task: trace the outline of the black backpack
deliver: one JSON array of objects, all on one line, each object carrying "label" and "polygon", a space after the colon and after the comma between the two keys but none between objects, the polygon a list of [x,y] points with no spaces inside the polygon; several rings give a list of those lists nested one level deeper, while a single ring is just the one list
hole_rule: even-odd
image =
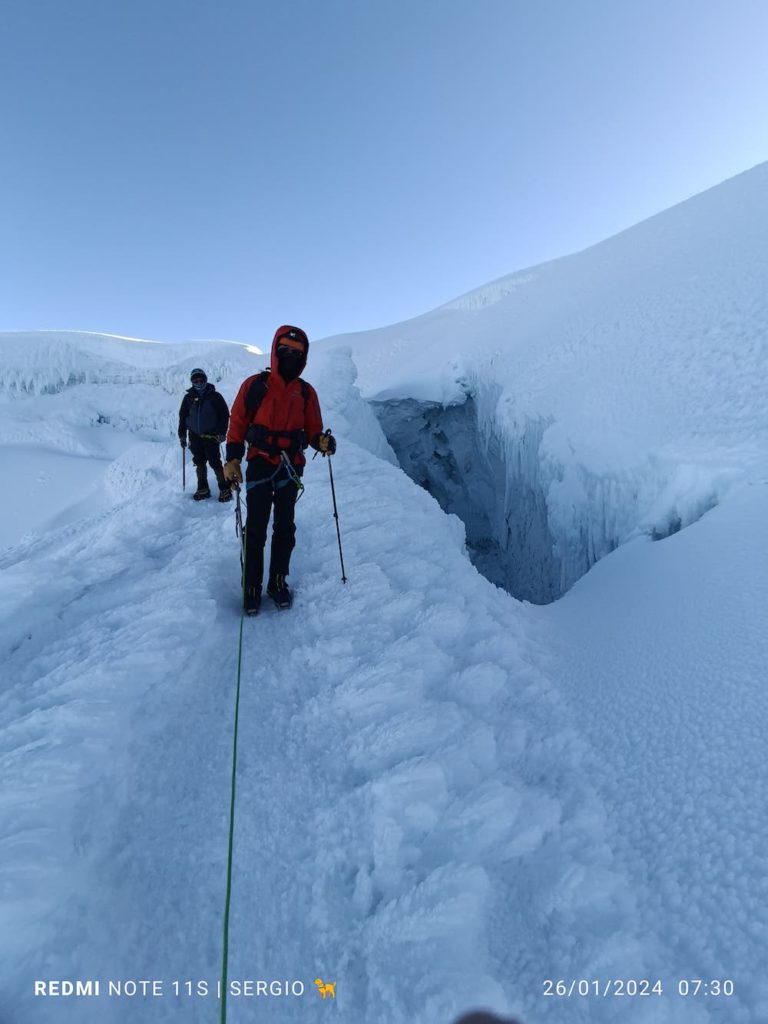
[{"label": "black backpack", "polygon": [[[267,392],[268,388],[268,382],[271,370],[267,369],[257,375],[250,386],[245,398],[246,409],[254,416],[260,407]],[[298,378],[301,388],[305,413],[307,409],[309,398],[309,388],[307,383],[300,377]]]}]

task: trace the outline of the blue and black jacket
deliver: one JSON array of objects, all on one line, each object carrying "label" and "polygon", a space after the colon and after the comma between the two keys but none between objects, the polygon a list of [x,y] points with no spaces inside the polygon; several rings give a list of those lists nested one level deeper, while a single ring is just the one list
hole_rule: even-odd
[{"label": "blue and black jacket", "polygon": [[182,440],[188,432],[199,435],[226,435],[229,421],[229,410],[226,401],[209,382],[200,394],[193,386],[186,392],[180,406],[178,434]]}]

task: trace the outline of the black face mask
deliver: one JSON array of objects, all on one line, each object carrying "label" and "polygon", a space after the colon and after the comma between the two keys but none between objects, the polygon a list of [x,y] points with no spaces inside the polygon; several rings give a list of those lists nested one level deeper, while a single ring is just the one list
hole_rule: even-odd
[{"label": "black face mask", "polygon": [[303,353],[294,350],[288,352],[278,353],[278,370],[281,376],[286,380],[291,380],[296,378],[299,374],[303,357]]}]

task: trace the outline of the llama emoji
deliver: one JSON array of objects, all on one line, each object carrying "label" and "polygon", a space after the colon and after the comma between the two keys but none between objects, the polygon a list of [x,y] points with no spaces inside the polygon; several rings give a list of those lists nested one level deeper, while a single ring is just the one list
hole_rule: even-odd
[{"label": "llama emoji", "polygon": [[324,983],[320,978],[316,978],[314,983],[318,987],[319,993],[324,1000],[328,996],[335,999],[335,983]]}]

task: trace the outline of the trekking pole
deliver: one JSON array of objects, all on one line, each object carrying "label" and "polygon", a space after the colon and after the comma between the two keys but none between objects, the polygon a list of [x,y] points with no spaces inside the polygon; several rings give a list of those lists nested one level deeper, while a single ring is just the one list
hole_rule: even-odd
[{"label": "trekking pole", "polygon": [[334,483],[330,458],[328,462],[333,503],[339,549],[342,575],[342,583],[347,583],[347,578],[345,574],[342,549],[339,524],[339,519],[336,502]]},{"label": "trekking pole", "polygon": [[[346,583],[347,579],[345,572],[340,534],[339,519],[336,500],[331,461],[331,457],[328,455],[328,463],[333,504],[334,513],[334,518],[336,522],[336,526],[342,574],[342,583]],[[332,433],[329,428],[325,433],[329,435]]]},{"label": "trekking pole", "polygon": [[182,449],[182,469],[183,487],[184,492],[186,488],[186,445]]},{"label": "trekking pole", "polygon": [[241,505],[241,491],[239,482],[235,482],[234,487],[236,495],[235,520],[235,532],[240,541],[240,553],[241,575],[244,580],[244,552],[245,540],[243,528]]}]

